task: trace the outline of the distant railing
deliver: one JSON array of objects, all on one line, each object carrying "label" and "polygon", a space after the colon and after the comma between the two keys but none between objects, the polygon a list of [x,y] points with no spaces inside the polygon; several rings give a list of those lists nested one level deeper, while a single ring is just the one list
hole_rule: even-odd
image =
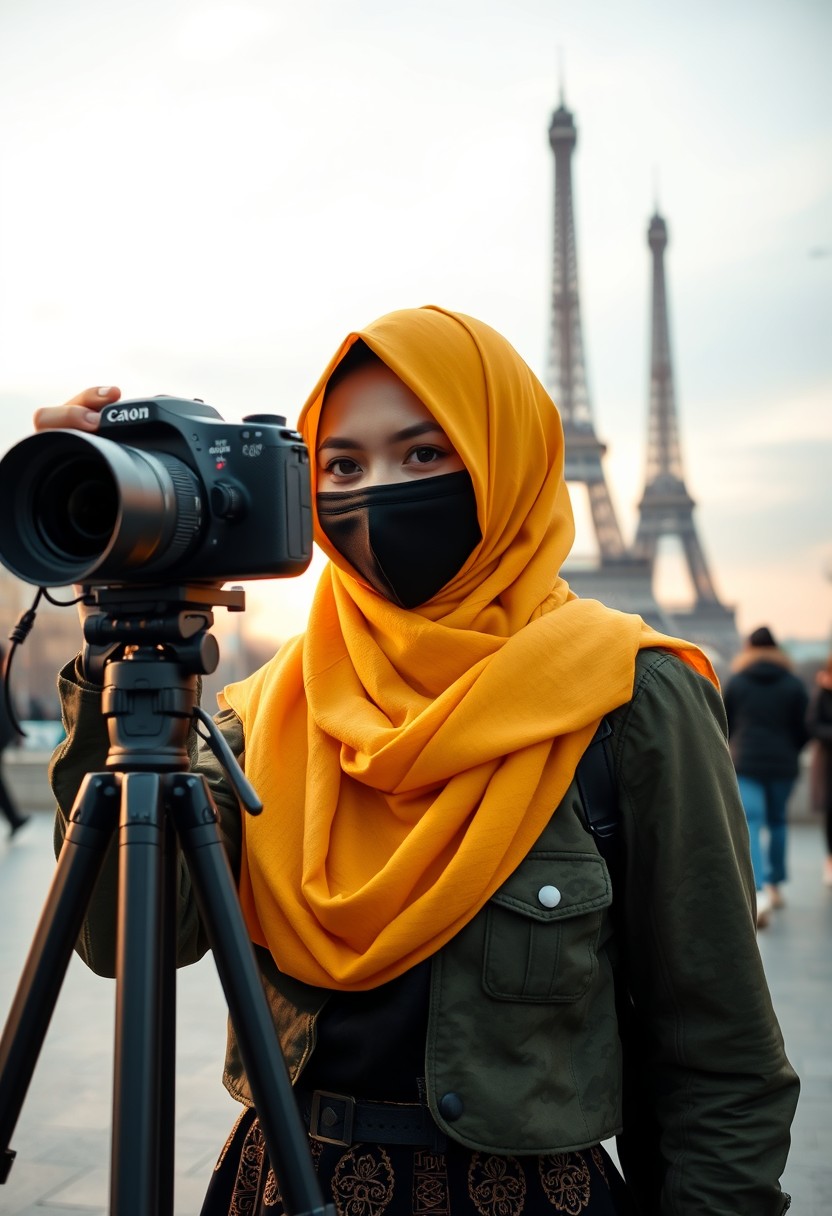
[{"label": "distant railing", "polygon": [[[54,810],[54,801],[48,781],[47,769],[52,752],[64,733],[60,722],[23,722],[28,736],[23,747],[6,749],[3,757],[5,774],[11,791],[21,808],[28,812]],[[789,819],[794,822],[816,822],[820,830],[821,817],[811,810],[809,794],[809,776],[810,748],[805,748],[801,756],[800,774],[789,803]]]},{"label": "distant railing", "polygon": [[63,725],[60,720],[32,720],[22,720],[21,726],[25,733],[20,745],[23,752],[40,752],[47,751],[51,753],[65,735]]}]

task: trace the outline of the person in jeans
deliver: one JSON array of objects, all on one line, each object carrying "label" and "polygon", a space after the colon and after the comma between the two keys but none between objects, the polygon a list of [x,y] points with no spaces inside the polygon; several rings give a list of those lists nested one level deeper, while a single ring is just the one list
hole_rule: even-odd
[{"label": "person in jeans", "polygon": [[813,742],[811,765],[811,798],[813,809],[823,815],[826,850],[822,875],[824,885],[832,888],[832,655],[830,655],[824,668],[817,673],[809,707],[808,726]]},{"label": "person in jeans", "polygon": [[[12,839],[22,827],[28,823],[30,817],[19,810],[9,790],[2,767],[3,754],[8,746],[16,741],[15,731],[9,713],[4,689],[0,683],[0,811],[9,824],[9,835]],[[5,658],[4,648],[0,644],[0,670],[2,670]]]},{"label": "person in jeans", "polygon": [[768,924],[771,910],[784,904],[781,888],[787,877],[787,804],[798,775],[799,753],[808,740],[806,721],[808,694],[802,681],[792,672],[789,658],[777,644],[769,627],[763,626],[753,630],[733,665],[734,674],[728,682],[724,696],[729,729],[729,744],[749,828],[752,861],[757,891],[757,924],[761,929]]}]

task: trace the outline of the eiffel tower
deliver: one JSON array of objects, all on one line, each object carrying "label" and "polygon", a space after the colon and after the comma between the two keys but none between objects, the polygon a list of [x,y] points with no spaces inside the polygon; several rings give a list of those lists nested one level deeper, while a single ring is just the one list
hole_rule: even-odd
[{"label": "eiffel tower", "polygon": [[[600,558],[594,569],[573,561],[563,570],[572,589],[580,596],[596,598],[616,609],[637,613],[661,632],[685,636],[713,650],[715,659],[731,657],[739,644],[732,610],[726,609],[718,600],[692,524],[692,502],[684,489],[674,406],[651,418],[652,434],[672,428],[674,456],[668,467],[678,471],[678,481],[687,502],[690,526],[684,541],[697,589],[697,602],[692,612],[671,611],[658,604],[653,589],[656,550],[662,516],[651,505],[660,503],[660,483],[651,489],[653,464],[649,464],[648,483],[642,502],[640,542],[630,549],[623,540],[601,463],[606,449],[595,433],[588,390],[579,307],[576,240],[572,196],[572,154],[578,138],[572,113],[566,108],[561,91],[558,109],[553,112],[548,134],[555,164],[553,278],[546,386],[562,414],[565,438],[565,480],[586,485]],[[663,268],[661,272],[661,312],[663,316],[664,350],[668,350]],[[664,381],[672,389],[669,354],[666,355]],[[654,351],[656,328],[656,304],[654,299]]]},{"label": "eiffel tower", "polygon": [[578,137],[571,111],[566,109],[561,95],[559,108],[553,113],[549,129],[549,139],[555,162],[555,205],[552,300],[546,386],[561,414],[565,437],[566,481],[586,485],[602,568],[626,558],[626,550],[601,463],[607,447],[597,438],[593,424],[584,358],[578,290],[577,255],[571,183],[571,157]]},{"label": "eiffel tower", "polygon": [[567,562],[564,573],[573,591],[582,597],[594,598],[622,611],[637,613],[656,628],[668,633],[675,633],[670,620],[654,600],[650,562],[634,557],[624,542],[605,478],[602,461],[606,448],[595,433],[587,384],[579,306],[576,242],[571,183],[571,157],[578,137],[572,113],[565,108],[562,92],[558,109],[553,112],[548,134],[555,165],[553,278],[546,386],[561,413],[565,438],[565,475],[567,482],[586,485],[600,561],[594,567],[578,561]]},{"label": "eiffel tower", "polygon": [[648,444],[645,486],[639,506],[639,521],[633,549],[634,556],[647,562],[654,573],[659,539],[664,536],[675,536],[682,545],[695,596],[693,609],[685,614],[674,612],[674,619],[687,626],[689,635],[697,633],[720,650],[734,650],[737,640],[733,613],[719,601],[693,520],[694,501],[686,488],[683,471],[672,369],[664,260],[664,251],[668,242],[667,225],[657,211],[649,222],[647,238],[652,257],[652,315]]},{"label": "eiffel tower", "polygon": [[648,244],[652,254],[652,313],[650,394],[647,461],[645,488],[639,507],[640,515],[634,550],[654,567],[660,536],[672,535],[681,541],[695,593],[697,606],[714,605],[719,602],[693,521],[694,501],[686,490],[682,466],[670,349],[668,312],[664,266],[664,251],[668,242],[665,220],[656,212],[650,220],[648,231]]}]

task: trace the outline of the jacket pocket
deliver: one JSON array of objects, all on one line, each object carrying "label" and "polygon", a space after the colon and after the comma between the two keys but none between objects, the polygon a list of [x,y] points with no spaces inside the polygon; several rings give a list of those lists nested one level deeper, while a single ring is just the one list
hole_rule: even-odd
[{"label": "jacket pocket", "polygon": [[598,947],[605,909],[612,903],[612,889],[606,865],[598,854],[566,852],[537,852],[530,854],[487,904],[483,973],[483,987],[493,997],[504,1000],[538,1002],[574,1002],[584,995],[592,984],[598,965]]}]

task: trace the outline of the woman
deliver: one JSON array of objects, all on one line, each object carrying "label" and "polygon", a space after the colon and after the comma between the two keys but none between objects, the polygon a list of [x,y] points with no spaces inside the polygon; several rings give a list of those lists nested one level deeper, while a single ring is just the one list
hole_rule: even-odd
[{"label": "woman", "polygon": [[817,673],[813,692],[810,701],[807,720],[809,732],[813,740],[810,775],[811,796],[813,807],[824,816],[826,853],[822,875],[823,883],[832,888],[832,655],[825,667]]},{"label": "woman", "polygon": [[[770,1001],[754,937],[754,894],[746,827],[727,750],[721,701],[709,663],[694,646],[652,632],[641,620],[574,597],[558,573],[574,539],[558,414],[539,382],[506,340],[476,319],[432,307],[396,312],[347,337],[309,397],[299,424],[313,457],[317,540],[331,560],[317,587],[307,630],[251,678],[226,688],[217,721],[266,804],[256,821],[241,823],[236,801],[210,755],[197,760],[215,793],[241,898],[326,1197],[342,1212],[601,1213],[644,1211],[779,1214],[788,1204],[779,1187],[797,1091]],[[203,1212],[280,1211],[279,1198],[232,1035],[224,1082],[246,1108],[219,1159]],[[609,874],[585,827],[575,768],[604,716],[612,727],[626,857],[613,935]],[[637,1149],[641,1126],[624,1128],[622,1155],[634,1163],[626,1188],[600,1143],[622,1131],[622,1081],[613,966],[622,956],[641,1041],[638,1082],[660,1129],[660,1159],[654,1169]],[[93,689],[75,662],[60,677],[69,737],[52,764],[61,827],[83,771],[100,767],[106,747]],[[113,969],[112,876],[105,875],[83,948],[88,964],[106,975]],[[95,429],[96,406],[117,392],[91,390],[35,422]],[[180,952],[183,963],[207,949],[183,873]],[[361,1136],[346,1127],[352,1101]]]}]

